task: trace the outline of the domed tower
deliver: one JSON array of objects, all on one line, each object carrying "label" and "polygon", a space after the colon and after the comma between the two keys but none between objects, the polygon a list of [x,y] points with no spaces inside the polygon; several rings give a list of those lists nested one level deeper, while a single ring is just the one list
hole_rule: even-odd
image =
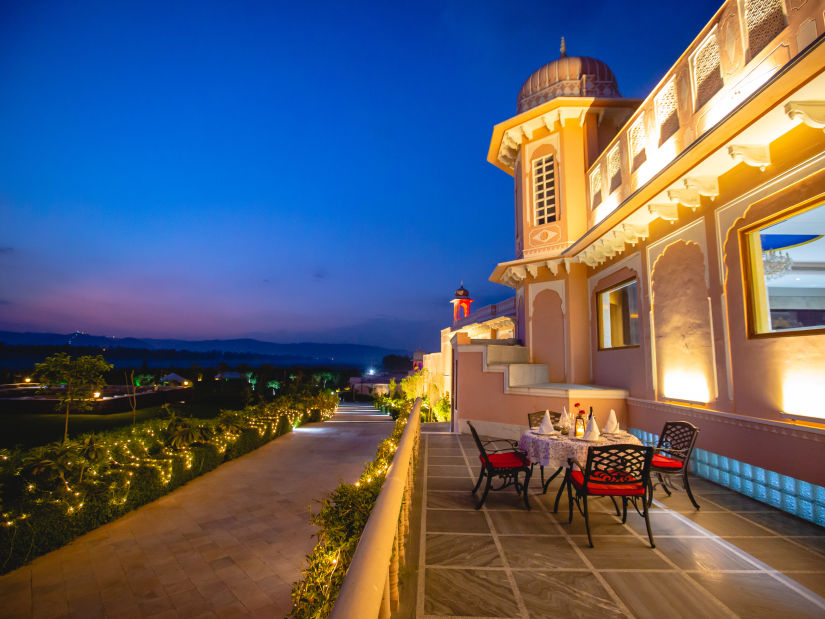
[{"label": "domed tower", "polygon": [[561,54],[560,58],[545,65],[529,76],[520,89],[517,98],[517,113],[520,114],[554,98],[563,96],[613,98],[621,97],[616,79],[610,68],[602,61],[588,57],[568,57],[566,53],[566,45],[562,37]]},{"label": "domed tower", "polygon": [[588,229],[588,208],[585,183],[588,168],[625,122],[638,103],[621,98],[616,78],[606,63],[588,56],[568,56],[563,37],[560,57],[534,71],[522,84],[517,97],[517,115],[495,127],[488,160],[515,177],[515,242],[517,259],[534,257],[551,258],[559,255]]},{"label": "domed tower", "polygon": [[456,290],[454,298],[451,302],[454,308],[454,322],[459,320],[461,311],[463,313],[462,319],[470,314],[470,306],[473,301],[470,297],[469,292],[464,287],[462,282],[459,289]]},{"label": "domed tower", "polygon": [[[618,205],[618,194],[611,193],[614,182],[621,184],[621,173],[630,167],[622,159],[628,151],[612,141],[638,106],[640,101],[622,98],[613,72],[603,61],[587,56],[569,56],[563,38],[560,56],[529,75],[518,92],[516,115],[495,126],[487,160],[514,177],[515,226],[515,260],[508,257],[498,264],[490,279],[514,289],[517,331],[516,335],[530,350],[530,361],[549,365],[554,382],[588,382],[590,369],[589,349],[579,343],[588,341],[589,333],[587,269],[585,265],[566,259],[565,252],[584,236],[591,227]],[[604,150],[613,154],[609,175],[591,169]],[[614,179],[602,187],[603,177]]]}]

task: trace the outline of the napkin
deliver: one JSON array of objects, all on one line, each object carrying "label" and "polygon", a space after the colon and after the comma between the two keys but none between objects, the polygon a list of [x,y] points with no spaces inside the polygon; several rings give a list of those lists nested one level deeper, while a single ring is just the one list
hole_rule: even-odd
[{"label": "napkin", "polygon": [[602,431],[605,433],[614,433],[619,431],[619,425],[617,421],[615,412],[612,408],[609,414],[608,419]]},{"label": "napkin", "polygon": [[560,417],[559,422],[560,427],[564,428],[565,427],[569,428],[571,425],[570,419],[566,407],[563,407],[563,411]]},{"label": "napkin", "polygon": [[600,432],[594,417],[591,417],[587,425],[583,438],[589,441],[597,441],[600,437]]},{"label": "napkin", "polygon": [[549,415],[549,411],[545,411],[545,414],[539,426],[538,431],[543,434],[550,434],[555,432],[555,430],[551,419]]}]

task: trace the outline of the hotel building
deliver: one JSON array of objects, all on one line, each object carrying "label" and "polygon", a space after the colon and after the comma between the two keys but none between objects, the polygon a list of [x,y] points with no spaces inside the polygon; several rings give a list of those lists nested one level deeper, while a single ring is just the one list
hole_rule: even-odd
[{"label": "hotel building", "polygon": [[687,420],[701,429],[692,468],[700,475],[825,526],[825,36],[825,0],[727,0],[644,101],[622,97],[614,74],[604,61],[565,54],[529,75],[518,93],[516,115],[494,126],[487,161],[514,178],[515,256],[496,265],[489,279],[513,289],[513,299],[459,317],[442,334],[442,350],[423,358],[435,391],[451,393],[454,431],[467,431],[467,419],[489,436],[519,437],[531,411],[592,406],[601,424],[613,408],[621,424],[643,439],[653,439],[667,420]]}]

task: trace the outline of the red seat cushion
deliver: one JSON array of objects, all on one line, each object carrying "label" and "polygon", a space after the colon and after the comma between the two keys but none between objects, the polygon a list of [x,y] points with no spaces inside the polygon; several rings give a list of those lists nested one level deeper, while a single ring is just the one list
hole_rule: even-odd
[{"label": "red seat cushion", "polygon": [[665,469],[681,469],[683,466],[683,462],[679,460],[659,454],[654,454],[652,458],[651,465],[654,467]]},{"label": "red seat cushion", "polygon": [[[628,484],[611,484],[610,481],[614,481],[617,476],[620,478],[625,477],[628,481],[635,478],[631,476],[620,472],[608,479],[602,472],[597,471],[592,473],[587,489],[587,494],[598,495],[626,495],[635,496],[644,494],[644,487],[642,483]],[[578,491],[584,487],[584,476],[581,470],[575,470],[571,472],[571,481]],[[605,481],[598,481],[605,478]]]},{"label": "red seat cushion", "polygon": [[[504,452],[500,453],[488,454],[488,458],[493,467],[498,468],[519,468],[529,465],[529,460],[524,456],[515,452]],[[481,455],[478,456],[484,465],[484,461]]]}]

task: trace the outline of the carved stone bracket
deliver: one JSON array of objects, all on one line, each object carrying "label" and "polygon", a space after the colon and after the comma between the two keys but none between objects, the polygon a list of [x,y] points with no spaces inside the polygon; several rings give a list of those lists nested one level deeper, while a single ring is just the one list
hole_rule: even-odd
[{"label": "carved stone bracket", "polygon": [[791,120],[797,121],[799,120],[811,127],[825,130],[825,101],[811,100],[806,101],[790,101],[783,106],[785,112]]},{"label": "carved stone bracket", "polygon": [[719,194],[719,190],[718,177],[712,176],[698,176],[696,177],[687,177],[683,179],[686,188],[694,191],[703,196],[708,197],[712,200],[716,198]]},{"label": "carved stone bracket", "polygon": [[680,189],[672,189],[667,191],[668,198],[673,201],[695,210],[701,206],[701,199],[700,195],[697,191],[690,189]]},{"label": "carved stone bracket", "polygon": [[761,144],[753,145],[742,145],[732,144],[728,146],[728,153],[735,162],[743,162],[750,166],[757,167],[762,171],[771,163],[769,147]]},{"label": "carved stone bracket", "polygon": [[652,203],[648,205],[648,210],[652,216],[668,221],[672,223],[678,220],[678,208],[676,203],[662,203],[656,204]]}]

